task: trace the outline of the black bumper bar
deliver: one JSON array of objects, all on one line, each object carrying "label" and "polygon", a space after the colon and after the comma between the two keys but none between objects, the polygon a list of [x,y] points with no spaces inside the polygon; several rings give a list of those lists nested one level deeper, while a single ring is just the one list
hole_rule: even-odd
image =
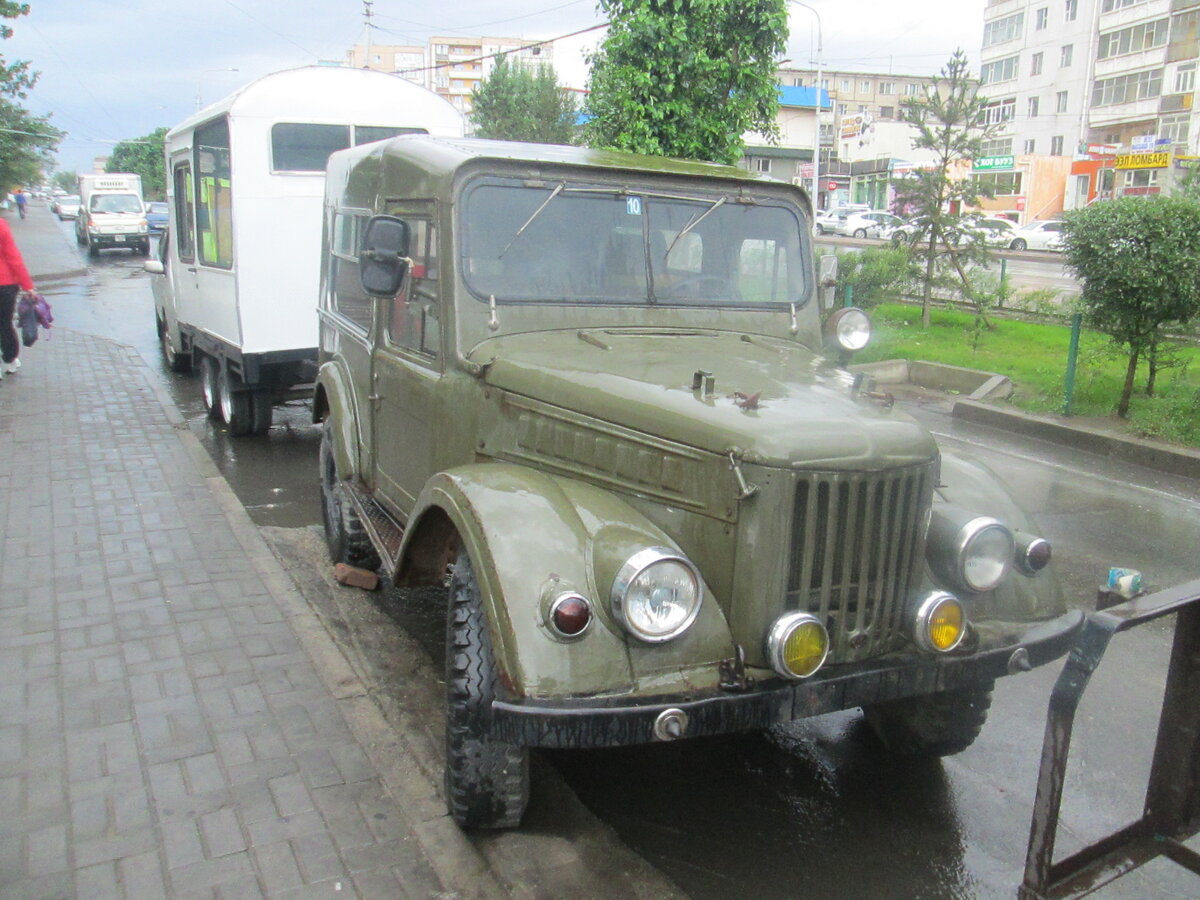
[{"label": "black bumper bar", "polygon": [[687,719],[680,738],[765,729],[775,724],[910,696],[987,683],[1010,673],[1010,659],[1022,648],[1031,667],[1044,664],[1066,654],[1083,619],[1082,612],[1074,611],[1033,628],[1019,644],[960,657],[909,656],[884,667],[876,663],[840,667],[798,683],[776,680],[744,692],[645,698],[631,704],[628,698],[551,701],[535,699],[514,702],[493,700],[491,734],[498,739],[525,747],[586,748],[634,745],[665,739],[656,735],[656,721],[667,710],[680,710]]}]

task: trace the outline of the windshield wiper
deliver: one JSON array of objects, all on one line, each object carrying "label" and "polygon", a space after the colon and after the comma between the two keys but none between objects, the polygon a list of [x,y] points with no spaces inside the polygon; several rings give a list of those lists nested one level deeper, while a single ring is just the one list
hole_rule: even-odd
[{"label": "windshield wiper", "polygon": [[712,212],[726,202],[726,197],[721,197],[705,210],[701,213],[696,213],[684,227],[674,238],[664,254],[664,259],[668,258],[671,251],[680,239],[694,228],[706,217]]},{"label": "windshield wiper", "polygon": [[551,193],[541,205],[533,212],[500,253],[497,258],[502,258],[520,236],[541,213],[552,200],[565,189],[565,182],[557,185]]}]

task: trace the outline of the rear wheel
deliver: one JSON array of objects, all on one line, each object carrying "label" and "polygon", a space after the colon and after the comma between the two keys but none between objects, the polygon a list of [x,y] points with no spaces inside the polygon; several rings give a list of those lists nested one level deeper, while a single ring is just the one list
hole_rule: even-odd
[{"label": "rear wheel", "polygon": [[257,389],[250,395],[251,434],[260,436],[268,433],[272,425],[274,404],[272,394],[269,390]]},{"label": "rear wheel", "polygon": [[446,673],[446,753],[445,786],[448,808],[455,821],[464,828],[511,828],[519,825],[528,802],[530,778],[528,749],[492,738],[488,732],[491,706],[498,680],[480,594],[469,557],[464,550],[459,556],[451,576],[447,628]]},{"label": "rear wheel", "polygon": [[1019,251],[1027,249],[1027,241],[1021,238],[1017,238],[1012,241],[1010,245],[1011,249]]},{"label": "rear wheel", "polygon": [[242,387],[241,379],[229,370],[229,366],[221,366],[218,387],[221,419],[225,422],[232,436],[243,436],[250,433],[252,426],[250,392]]},{"label": "rear wheel", "polygon": [[323,424],[319,449],[319,464],[321,483],[321,504],[323,524],[330,557],[334,563],[342,563],[373,571],[379,568],[381,560],[368,535],[361,519],[347,497],[337,471],[333,423],[327,418]]},{"label": "rear wheel", "polygon": [[993,683],[989,682],[984,687],[959,689],[896,700],[863,707],[866,720],[888,750],[900,756],[946,756],[962,752],[974,742],[986,721],[991,704]]},{"label": "rear wheel", "polygon": [[857,238],[866,238],[867,234],[866,229],[862,228],[854,229],[852,237]]},{"label": "rear wheel", "polygon": [[220,403],[220,394],[218,382],[218,362],[212,357],[206,355],[202,359],[200,365],[200,372],[203,401],[209,417],[215,420],[221,416]]}]

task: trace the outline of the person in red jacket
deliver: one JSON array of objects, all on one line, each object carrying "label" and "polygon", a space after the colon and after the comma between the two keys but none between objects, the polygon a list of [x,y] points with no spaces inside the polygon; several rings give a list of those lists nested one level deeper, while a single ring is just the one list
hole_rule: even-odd
[{"label": "person in red jacket", "polygon": [[0,218],[0,358],[0,379],[7,373],[15,373],[20,367],[19,353],[20,345],[14,323],[14,315],[17,297],[20,290],[33,291],[34,285],[6,220]]}]

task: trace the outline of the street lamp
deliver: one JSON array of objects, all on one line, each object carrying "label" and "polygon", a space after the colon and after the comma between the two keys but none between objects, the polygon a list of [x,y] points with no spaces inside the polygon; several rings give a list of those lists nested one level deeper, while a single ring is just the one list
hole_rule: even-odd
[{"label": "street lamp", "polygon": [[198,111],[202,106],[202,82],[204,74],[220,72],[237,72],[240,70],[234,66],[227,68],[215,68],[202,70],[197,79],[196,108]]},{"label": "street lamp", "polygon": [[787,0],[792,4],[806,9],[813,13],[816,19],[817,28],[816,67],[816,78],[814,98],[814,118],[813,183],[811,200],[813,204],[814,212],[819,206],[819,185],[820,171],[819,160],[821,137],[820,117],[821,113],[822,67],[823,42],[821,17],[816,9],[800,0]]}]

